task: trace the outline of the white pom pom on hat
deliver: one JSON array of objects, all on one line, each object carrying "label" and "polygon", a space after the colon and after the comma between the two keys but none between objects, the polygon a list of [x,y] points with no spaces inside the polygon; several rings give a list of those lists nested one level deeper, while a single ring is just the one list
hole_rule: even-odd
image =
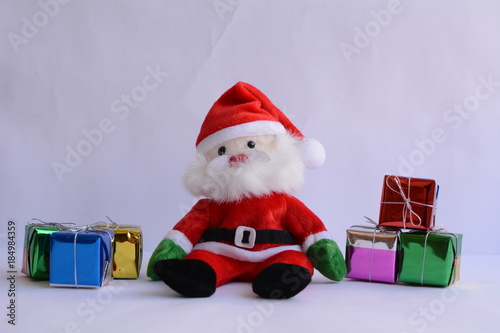
[{"label": "white pom pom on hat", "polygon": [[304,138],[300,143],[300,148],[302,155],[303,161],[306,167],[310,169],[320,167],[324,162],[326,158],[326,152],[323,145],[315,139],[311,138]]},{"label": "white pom pom on hat", "polygon": [[221,96],[213,105],[209,111],[201,127],[196,143],[197,151],[203,154],[219,144],[232,139],[246,136],[288,133],[300,139],[299,146],[305,166],[309,168],[318,168],[324,163],[326,155],[323,145],[317,140],[305,137],[281,111],[260,91],[248,83],[238,82]]}]

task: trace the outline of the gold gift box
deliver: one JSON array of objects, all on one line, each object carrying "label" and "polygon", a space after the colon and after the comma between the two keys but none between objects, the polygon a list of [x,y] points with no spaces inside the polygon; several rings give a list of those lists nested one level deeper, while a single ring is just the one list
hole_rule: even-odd
[{"label": "gold gift box", "polygon": [[139,277],[142,260],[142,248],[143,244],[142,235],[142,231],[140,227],[136,225],[126,225],[118,224],[116,229],[114,231],[114,240],[115,244],[114,248],[113,277],[119,279],[135,279]]}]

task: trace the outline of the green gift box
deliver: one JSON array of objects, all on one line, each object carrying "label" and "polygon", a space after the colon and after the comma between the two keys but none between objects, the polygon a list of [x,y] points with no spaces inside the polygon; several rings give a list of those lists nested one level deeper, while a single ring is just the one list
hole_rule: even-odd
[{"label": "green gift box", "polygon": [[25,225],[25,232],[23,256],[23,264],[21,272],[34,279],[42,279],[49,280],[50,255],[50,235],[61,230],[63,226],[51,223],[34,223]]},{"label": "green gift box", "polygon": [[459,279],[460,261],[462,241],[462,234],[457,234],[440,231],[430,231],[425,233],[417,232],[405,232],[400,234],[400,245],[401,267],[398,281],[423,285],[448,286]]}]

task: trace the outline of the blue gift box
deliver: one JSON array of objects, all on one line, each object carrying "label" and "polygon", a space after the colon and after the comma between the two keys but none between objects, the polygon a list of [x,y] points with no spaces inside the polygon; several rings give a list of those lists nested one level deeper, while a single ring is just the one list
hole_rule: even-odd
[{"label": "blue gift box", "polygon": [[105,284],[111,280],[112,247],[114,234],[110,231],[90,230],[85,230],[81,231],[64,231],[52,233],[51,235],[50,286],[75,287],[99,287]]}]

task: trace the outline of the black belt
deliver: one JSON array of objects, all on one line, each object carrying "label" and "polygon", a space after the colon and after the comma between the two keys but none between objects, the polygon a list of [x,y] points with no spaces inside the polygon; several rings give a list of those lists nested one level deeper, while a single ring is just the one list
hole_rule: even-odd
[{"label": "black belt", "polygon": [[280,244],[296,244],[295,240],[292,234],[285,230],[258,230],[248,227],[241,226],[236,229],[219,228],[207,229],[201,237],[201,242],[218,241],[223,241],[233,243],[239,247],[252,248],[256,244],[263,244],[267,243]]}]

